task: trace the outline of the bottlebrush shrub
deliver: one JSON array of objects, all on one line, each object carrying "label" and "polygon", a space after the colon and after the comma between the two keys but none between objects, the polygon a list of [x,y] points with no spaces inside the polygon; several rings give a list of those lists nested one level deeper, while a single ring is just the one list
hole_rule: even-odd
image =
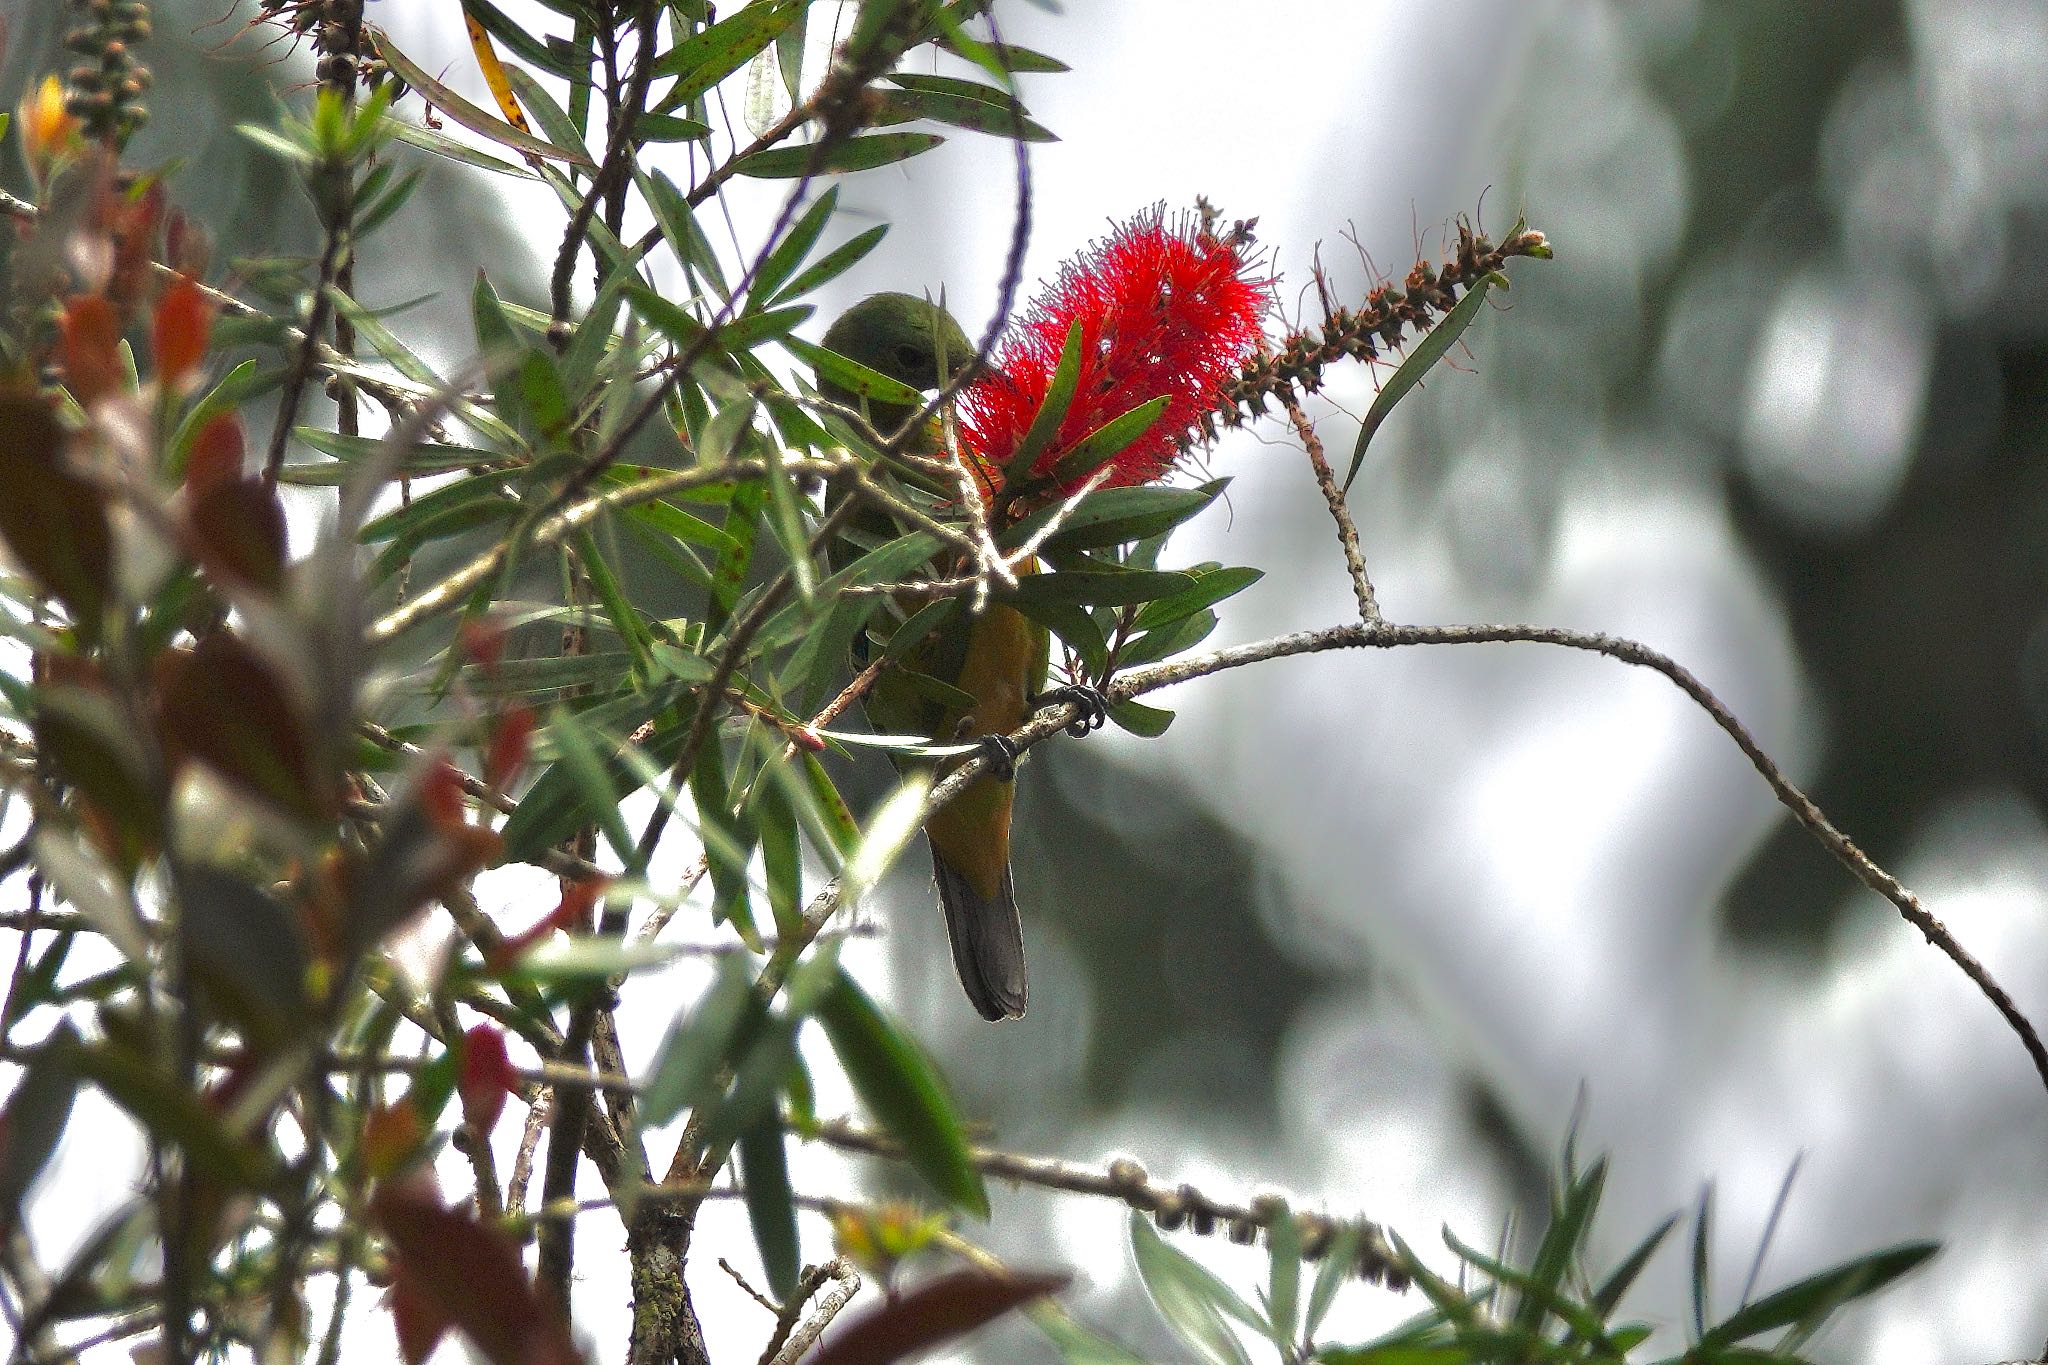
[{"label": "bottlebrush shrub", "polygon": [[[1254,277],[1250,231],[1242,226],[1219,235],[1206,219],[1184,214],[1169,222],[1161,205],[1123,224],[1068,262],[999,345],[988,370],[961,395],[961,444],[989,474],[991,484],[1044,479],[1062,495],[1077,489],[1096,469],[1066,469],[1062,464],[1089,435],[1151,400],[1166,399],[1159,415],[1109,459],[1105,487],[1155,482],[1171,471],[1185,438],[1218,403],[1224,387],[1259,347],[1270,282]],[[1078,371],[1065,416],[1025,469],[1011,469],[1054,387],[1062,355],[1078,325]]]}]

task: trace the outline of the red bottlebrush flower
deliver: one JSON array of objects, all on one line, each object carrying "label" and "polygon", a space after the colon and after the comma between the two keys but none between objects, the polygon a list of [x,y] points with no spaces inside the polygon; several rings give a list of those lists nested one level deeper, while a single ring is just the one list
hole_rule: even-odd
[{"label": "red bottlebrush flower", "polygon": [[465,1033],[460,1058],[457,1087],[465,1117],[479,1132],[488,1133],[494,1126],[503,1109],[507,1097],[514,1093],[518,1078],[510,1061],[502,1031],[489,1024],[477,1024]]},{"label": "red bottlebrush flower", "polygon": [[[1030,476],[1047,477],[1079,442],[1112,420],[1152,399],[1168,399],[1159,418],[1111,459],[1107,487],[1149,483],[1170,473],[1183,441],[1216,402],[1222,387],[1259,344],[1268,285],[1250,277],[1246,235],[1219,236],[1188,217],[1168,224],[1161,207],[1125,223],[1065,266],[998,347],[989,370],[961,395],[961,441],[998,484],[1044,403],[1071,329],[1079,323],[1081,355],[1076,391],[1058,430],[1032,462]],[[1063,494],[1082,484],[1086,474],[1061,480]]]},{"label": "red bottlebrush flower", "polygon": [[66,386],[81,406],[87,407],[121,390],[125,381],[119,351],[121,324],[115,309],[108,299],[98,294],[79,294],[68,299],[59,326],[59,348]]},{"label": "red bottlebrush flower", "polygon": [[501,790],[519,774],[526,764],[537,722],[532,707],[515,703],[506,707],[494,720],[485,755],[484,780],[491,786]]},{"label": "red bottlebrush flower", "polygon": [[208,419],[193,437],[186,461],[183,475],[185,486],[195,494],[220,484],[238,482],[241,476],[245,453],[244,431],[239,417],[234,412],[218,412]]},{"label": "red bottlebrush flower", "polygon": [[202,362],[208,345],[212,320],[212,306],[197,284],[182,274],[166,287],[159,299],[153,321],[153,348],[160,382],[176,388]]}]

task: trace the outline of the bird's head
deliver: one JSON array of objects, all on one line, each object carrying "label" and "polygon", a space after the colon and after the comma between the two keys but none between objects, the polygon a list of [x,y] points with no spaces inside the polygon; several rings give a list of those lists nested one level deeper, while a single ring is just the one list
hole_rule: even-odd
[{"label": "bird's head", "polygon": [[[953,381],[971,362],[976,350],[957,321],[944,308],[924,298],[902,293],[879,293],[866,298],[842,315],[825,334],[824,347],[909,387],[928,392]],[[911,409],[867,399],[872,425],[885,434],[901,426],[913,414]],[[861,399],[821,374],[820,393],[829,400],[857,407]]]}]

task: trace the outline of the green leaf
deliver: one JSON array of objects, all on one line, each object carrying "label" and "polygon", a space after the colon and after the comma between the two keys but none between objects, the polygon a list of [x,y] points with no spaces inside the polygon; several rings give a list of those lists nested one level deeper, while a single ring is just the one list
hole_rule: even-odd
[{"label": "green leaf", "polygon": [[[981,45],[1005,71],[1021,74],[1061,74],[1071,69],[1066,63],[1043,53],[1017,45],[1005,43],[1001,46]],[[952,34],[947,34],[938,39],[939,45],[958,55],[966,56],[963,46]]]},{"label": "green leaf", "polygon": [[1363,1229],[1355,1224],[1344,1224],[1338,1228],[1325,1250],[1309,1294],[1304,1317],[1303,1334],[1305,1339],[1313,1340],[1342,1286],[1348,1277],[1363,1236]]},{"label": "green leaf", "polygon": [[1088,610],[1069,602],[1049,599],[1020,599],[1010,603],[1021,613],[1048,628],[1079,655],[1089,677],[1100,677],[1108,668],[1108,643],[1101,627]]},{"label": "green leaf", "polygon": [[788,179],[819,175],[854,173],[900,162],[928,151],[946,141],[942,136],[923,133],[887,133],[847,138],[820,149],[814,146],[776,147],[753,153],[733,163],[736,173],[757,178]]},{"label": "green leaf", "polygon": [[842,862],[859,848],[861,841],[860,831],[846,803],[815,754],[806,753],[801,756],[804,766],[804,775],[815,806],[830,833],[830,846],[835,849]]},{"label": "green leaf", "polygon": [[277,1046],[302,1034],[311,1019],[305,988],[311,958],[295,913],[264,890],[225,871],[198,865],[181,865],[173,869],[179,907],[179,943],[185,967],[214,1003],[253,1038],[268,1046]]},{"label": "green leaf", "polygon": [[71,1049],[78,1072],[98,1085],[110,1099],[134,1116],[144,1130],[183,1149],[192,1168],[244,1189],[267,1186],[276,1174],[274,1162],[265,1150],[232,1134],[200,1093],[176,1084],[129,1049],[108,1039]]},{"label": "green leaf", "polygon": [[655,217],[661,235],[693,277],[702,279],[721,300],[729,300],[731,293],[715,250],[705,235],[687,198],[662,171],[657,170],[645,174],[635,171],[635,180]]},{"label": "green leaf", "polygon": [[1053,482],[1063,485],[1082,480],[1110,461],[1150,429],[1168,405],[1169,398],[1163,395],[1139,405],[1105,423],[1072,447],[1053,467],[1050,476]]},{"label": "green leaf", "polygon": [[695,119],[648,113],[637,119],[634,124],[635,135],[643,142],[659,144],[692,141],[708,138],[712,131],[710,125]]},{"label": "green leaf", "polygon": [[821,1001],[817,1015],[858,1096],[886,1131],[903,1144],[908,1162],[932,1189],[954,1206],[984,1220],[988,1215],[987,1194],[968,1148],[957,1115],[936,1069],[911,1039],[893,1026],[858,985],[841,971],[835,988]]},{"label": "green leaf", "polygon": [[884,224],[866,229],[830,251],[795,277],[773,302],[802,297],[839,276],[863,259],[877,246],[887,233],[888,225]]},{"label": "green leaf", "polygon": [[1539,1337],[1546,1329],[1545,1316],[1553,1316],[1568,1327],[1575,1338],[1605,1348],[1606,1336],[1601,1316],[1594,1310],[1575,1301],[1562,1283],[1536,1279],[1535,1274],[1520,1271],[1463,1243],[1446,1226],[1442,1234],[1447,1246],[1464,1261],[1493,1278],[1498,1284],[1518,1290],[1517,1321],[1510,1325],[1513,1331]]},{"label": "green leaf", "polygon": [[1546,1311],[1556,1311],[1556,1301],[1562,1298],[1564,1282],[1579,1260],[1588,1231],[1602,1193],[1608,1167],[1604,1157],[1592,1163],[1583,1176],[1569,1185],[1531,1261],[1527,1276],[1528,1286],[1517,1302],[1512,1321],[1515,1326],[1534,1330]]},{"label": "green leaf", "polygon": [[1785,1326],[1813,1327],[1853,1300],[1873,1294],[1931,1259],[1941,1248],[1936,1242],[1911,1242],[1877,1251],[1809,1276],[1741,1308],[1700,1337],[1701,1349],[1717,1349]]},{"label": "green leaf", "polygon": [[[1165,534],[1209,506],[1229,484],[1225,478],[1192,489],[1165,487],[1134,487],[1097,490],[1083,498],[1045,545],[1048,552],[1094,549]],[[1027,543],[1060,511],[1056,506],[1039,510],[999,535],[998,542],[1003,549],[1016,549]]]},{"label": "green leaf", "polygon": [[503,975],[510,983],[544,986],[608,979],[667,964],[675,960],[682,950],[674,945],[641,942],[624,937],[584,935],[566,938],[556,938],[523,954]]},{"label": "green leaf", "polygon": [[[752,798],[753,815],[762,850],[764,876],[772,915],[779,935],[789,936],[801,930],[802,859],[796,812],[784,782],[772,768],[765,770],[754,786]],[[768,761],[780,769],[779,755]]]},{"label": "green leaf", "polygon": [[365,24],[364,28],[381,58],[398,77],[451,120],[489,140],[528,155],[594,170],[596,165],[582,150],[558,146],[518,129],[454,92],[404,55],[379,28]]},{"label": "green leaf", "polygon": [[1064,422],[1077,388],[1083,352],[1081,321],[1076,320],[1071,326],[1061,348],[1060,355],[1043,401],[1005,467],[1004,488],[1027,477],[1043,451]]},{"label": "green leaf", "polygon": [[784,0],[767,0],[746,6],[674,46],[657,63],[654,74],[657,79],[674,78],[675,83],[662,98],[657,111],[667,112],[692,102],[749,61],[797,18],[803,7]]},{"label": "green leaf", "polygon": [[1131,623],[1134,631],[1155,630],[1206,609],[1244,590],[1262,579],[1263,571],[1247,567],[1217,567],[1186,570],[1196,578],[1194,584],[1186,590],[1148,603]]},{"label": "green leaf", "polygon": [[1026,1314],[1055,1347],[1065,1365],[1148,1365],[1146,1359],[1114,1340],[1080,1323],[1052,1304],[1025,1309]]},{"label": "green leaf", "polygon": [[[713,924],[722,924],[730,920],[743,927],[751,924],[753,919],[748,897],[748,863],[754,841],[752,829],[734,816],[721,746],[714,730],[700,748],[690,786],[696,806],[707,864],[714,891]],[[707,698],[700,705],[715,704]]]},{"label": "green leaf", "polygon": [[1217,628],[1219,621],[1214,611],[1205,609],[1176,622],[1141,634],[1126,643],[1119,655],[1119,667],[1135,667],[1172,657],[1195,647]]},{"label": "green leaf", "polygon": [[869,821],[868,826],[856,848],[848,856],[842,878],[842,895],[847,904],[858,903],[868,890],[875,886],[921,827],[926,812],[923,806],[931,784],[930,774],[922,771],[907,773]]},{"label": "green leaf", "polygon": [[1364,419],[1343,484],[1343,492],[1347,494],[1363,463],[1369,443],[1398,402],[1422,380],[1476,318],[1490,288],[1497,283],[1505,287],[1507,278],[1496,272],[1481,278],[1441,321],[1409,351],[1395,373],[1381,389]]},{"label": "green leaf", "polygon": [[1108,710],[1109,717],[1120,729],[1142,738],[1155,738],[1165,733],[1177,715],[1171,710],[1151,707],[1131,700],[1110,703]]},{"label": "green leaf", "polygon": [[1302,1242],[1300,1224],[1283,1203],[1267,1224],[1269,1260],[1269,1287],[1266,1306],[1271,1339],[1284,1356],[1290,1354],[1298,1341]]},{"label": "green leaf", "polygon": [[635,857],[635,844],[619,806],[621,794],[615,787],[600,750],[613,747],[588,728],[573,710],[558,707],[547,724],[546,736],[563,767],[581,794],[580,811],[584,818],[597,826],[622,862],[631,868]]},{"label": "green leaf", "polygon": [[783,344],[794,354],[811,365],[821,380],[829,380],[849,392],[883,403],[914,408],[923,406],[924,396],[921,392],[851,359],[800,338],[790,337]]},{"label": "green leaf", "polygon": [[1213,1365],[1250,1365],[1240,1342],[1224,1321],[1223,1312],[1229,1312],[1264,1333],[1266,1325],[1242,1300],[1207,1269],[1164,1241],[1143,1214],[1133,1211],[1128,1228],[1139,1275],[1156,1307],[1180,1336]]},{"label": "green leaf", "polygon": [[799,1241],[782,1125],[771,1112],[741,1132],[737,1145],[746,1209],[771,1292],[779,1300],[786,1301],[795,1293],[800,1269]]},{"label": "green leaf", "polygon": [[1611,1314],[1634,1283],[1648,1262],[1680,1220],[1681,1214],[1672,1214],[1637,1245],[1605,1279],[1593,1295],[1592,1302],[1602,1314]]},{"label": "green leaf", "polygon": [[999,90],[973,82],[935,76],[919,76],[899,72],[890,78],[904,88],[882,95],[879,122],[927,119],[975,131],[1028,142],[1051,142],[1060,140],[1052,131],[1026,116],[1021,105]]},{"label": "green leaf", "polygon": [[68,1124],[80,1080],[72,1058],[80,1039],[68,1019],[32,1050],[0,1115],[0,1233],[10,1234],[18,1227],[23,1202],[48,1163]]},{"label": "green leaf", "polygon": [[529,180],[539,179],[535,172],[523,166],[497,158],[437,130],[385,115],[385,124],[397,139],[426,152],[464,165],[502,175]]},{"label": "green leaf", "polygon": [[[718,350],[735,354],[772,340],[781,340],[815,311],[809,304],[744,315],[721,324],[714,339]],[[692,346],[703,340],[707,330],[704,324],[676,304],[641,285],[633,284],[626,291],[638,315],[679,345]]]},{"label": "green leaf", "polygon": [[1708,1309],[1710,1261],[1709,1257],[1710,1231],[1712,1216],[1713,1188],[1710,1183],[1702,1191],[1695,1218],[1691,1265],[1691,1297],[1694,1333],[1696,1338],[1704,1335]]},{"label": "green leaf", "polygon": [[758,1011],[745,958],[735,953],[721,958],[712,985],[687,1014],[678,1012],[648,1071],[640,1102],[640,1116],[647,1126],[662,1126],[672,1121],[686,1108],[694,1109],[707,1100],[719,1066],[736,1050],[735,1044],[742,1040],[742,1027]]},{"label": "green leaf", "polygon": [[1027,575],[1020,578],[1017,589],[1004,599],[1019,604],[1038,601],[1051,601],[1090,606],[1118,606],[1149,602],[1183,591],[1194,582],[1186,573],[1129,569],[1090,568]]},{"label": "green leaf", "polygon": [[836,210],[838,189],[834,186],[829,188],[811,204],[761,262],[749,287],[750,311],[765,301],[772,300],[777,290],[787,281],[814,246]]}]

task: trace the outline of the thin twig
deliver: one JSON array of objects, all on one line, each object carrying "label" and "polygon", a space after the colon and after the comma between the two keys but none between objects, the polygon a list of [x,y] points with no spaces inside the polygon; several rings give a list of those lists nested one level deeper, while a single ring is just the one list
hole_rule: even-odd
[{"label": "thin twig", "polygon": [[[770,1348],[761,1358],[763,1365],[795,1365],[810,1351],[824,1331],[860,1290],[862,1281],[858,1271],[844,1258],[836,1258],[817,1270],[821,1281],[828,1278],[833,1286],[818,1299],[817,1307],[801,1326],[788,1333],[787,1338],[779,1343],[771,1339]],[[806,1280],[800,1283],[800,1291],[808,1284],[812,1293],[816,1286],[809,1281],[812,1271],[806,1271]],[[799,1304],[806,1295],[801,1293],[791,1304]]]},{"label": "thin twig", "polygon": [[[1882,896],[1975,984],[2020,1040],[2043,1084],[2048,1089],[2048,1047],[2010,995],[1914,894],[1845,835],[1773,760],[1727,706],[1690,671],[1665,654],[1633,640],[1592,632],[1519,624],[1419,626],[1381,622],[1330,626],[1183,657],[1125,673],[1105,688],[1110,701],[1122,701],[1179,683],[1268,660],[1340,649],[1500,643],[1530,643],[1595,653],[1661,674],[1693,700],[1733,741],[1802,828],[1842,863],[1862,885]],[[1063,730],[1082,715],[1079,705],[1062,700],[1040,710],[1007,737],[1019,754]],[[940,808],[985,774],[987,759],[975,756],[956,768],[927,794],[928,809]]]},{"label": "thin twig", "polygon": [[[1298,1229],[1303,1257],[1318,1260],[1345,1227],[1360,1231],[1355,1258],[1355,1274],[1398,1290],[1408,1282],[1398,1257],[1380,1226],[1362,1219],[1337,1220],[1317,1213],[1293,1211],[1277,1198],[1259,1197],[1243,1205],[1211,1197],[1192,1185],[1168,1186],[1152,1182],[1143,1167],[1129,1159],[1114,1160],[1103,1171],[1051,1159],[979,1147],[970,1150],[970,1161],[983,1175],[1046,1189],[1114,1199],[1139,1212],[1150,1214],[1167,1230],[1184,1226],[1203,1236],[1223,1228],[1235,1243],[1248,1244],[1282,1218],[1292,1218]],[[827,1121],[806,1135],[836,1148],[900,1161],[908,1159],[900,1143],[888,1136],[856,1127],[844,1121]]]},{"label": "thin twig", "polygon": [[1319,436],[1291,387],[1284,387],[1275,394],[1303,444],[1319,487],[1335,524],[1362,623],[1373,625],[1383,617],[1364,560],[1359,537],[1343,493],[1337,485]]}]

